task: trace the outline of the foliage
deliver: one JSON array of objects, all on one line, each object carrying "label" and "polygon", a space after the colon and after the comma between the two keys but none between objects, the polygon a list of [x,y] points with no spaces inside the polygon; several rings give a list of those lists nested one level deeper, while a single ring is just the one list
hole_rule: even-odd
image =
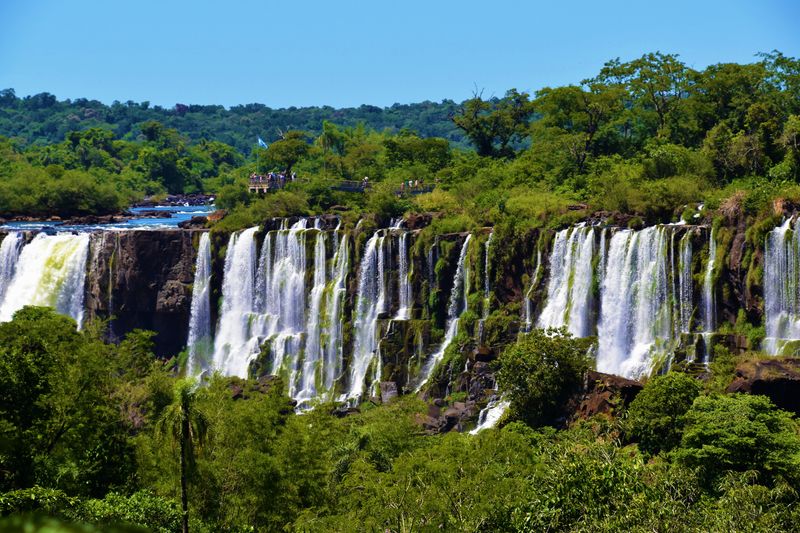
[{"label": "foliage", "polygon": [[697,380],[685,374],[677,372],[671,372],[662,376],[657,376],[650,380],[630,405],[627,414],[627,431],[630,438],[639,443],[639,448],[649,454],[655,454],[661,451],[668,451],[680,444],[685,415],[700,392],[701,387]]},{"label": "foliage", "polygon": [[508,347],[499,358],[500,367],[497,373],[498,384],[510,402],[510,415],[514,418],[525,422],[533,427],[545,425],[556,425],[563,421],[565,405],[568,398],[577,391],[582,383],[584,374],[591,366],[586,354],[588,346],[586,339],[575,339],[564,331],[535,329],[524,336],[515,344]]},{"label": "foliage", "polygon": [[800,457],[800,442],[797,425],[789,413],[776,409],[768,397],[743,395],[713,395],[698,397],[686,415],[684,432],[680,448],[675,452],[678,462],[697,469],[706,482],[711,483],[728,471],[756,471],[764,481],[771,482],[780,477],[796,481]]}]

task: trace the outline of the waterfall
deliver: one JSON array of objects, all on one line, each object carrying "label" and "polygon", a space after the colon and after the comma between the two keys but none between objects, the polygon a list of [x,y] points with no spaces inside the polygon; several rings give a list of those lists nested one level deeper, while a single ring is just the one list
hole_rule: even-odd
[{"label": "waterfall", "polygon": [[229,238],[226,252],[222,290],[222,306],[215,340],[213,357],[214,367],[226,375],[234,375],[246,378],[250,360],[258,353],[258,340],[253,338],[251,324],[255,313],[254,304],[256,257],[256,245],[254,237],[259,227],[253,227],[233,234]]},{"label": "waterfall", "polygon": [[493,231],[491,231],[484,245],[484,272],[483,274],[484,288],[483,317],[484,321],[488,317],[490,309],[490,298],[491,286],[489,274],[490,264],[489,256],[490,248],[493,237]]},{"label": "waterfall", "polygon": [[523,308],[525,327],[524,331],[528,332],[531,330],[533,318],[533,302],[532,300],[533,292],[537,284],[536,281],[541,269],[542,259],[541,250],[538,248],[537,253],[536,266],[530,280],[530,284],[528,289],[525,294],[523,304]]},{"label": "waterfall", "polygon": [[494,427],[508,408],[511,403],[506,400],[494,398],[490,401],[485,408],[480,411],[478,421],[478,425],[468,433],[471,435],[477,435],[480,431]]},{"label": "waterfall", "polygon": [[350,399],[356,399],[360,397],[363,391],[365,377],[371,365],[375,366],[376,375],[379,371],[380,363],[378,353],[377,325],[378,315],[385,311],[386,293],[386,286],[384,278],[384,248],[383,244],[385,239],[383,232],[379,230],[374,233],[366,244],[359,270],[358,292],[356,298],[354,322],[355,338],[351,364],[349,387],[346,397]]},{"label": "waterfall", "polygon": [[0,245],[0,304],[2,304],[5,293],[14,276],[15,271],[20,252],[24,243],[24,234],[21,232],[9,232]]},{"label": "waterfall", "polygon": [[[264,291],[263,295],[265,306],[260,310],[259,331],[262,337],[270,338],[272,361],[270,373],[280,375],[288,371],[288,390],[291,397],[296,397],[300,368],[300,358],[303,338],[306,328],[306,238],[307,219],[300,219],[290,227],[273,232],[269,232],[262,248],[274,248],[274,252],[267,250],[268,255],[260,261],[259,275],[264,277],[262,282],[259,278],[258,288]],[[324,262],[324,241],[322,259]]]},{"label": "waterfall", "polygon": [[432,375],[433,371],[443,358],[446,350],[458,332],[458,324],[461,314],[468,309],[469,272],[466,266],[466,256],[472,236],[470,233],[465,240],[461,249],[452,289],[450,294],[448,306],[448,316],[446,326],[445,338],[438,349],[428,360],[423,367],[420,377],[420,381],[416,389],[418,392],[425,385]]},{"label": "waterfall", "polygon": [[349,251],[347,234],[341,238],[334,260],[335,268],[330,294],[327,301],[326,314],[328,321],[328,339],[323,367],[323,378],[324,388],[328,395],[332,394],[335,382],[339,378],[342,371],[342,355],[343,310],[347,287],[346,278],[349,265]]},{"label": "waterfall", "polygon": [[691,319],[693,307],[692,255],[691,233],[688,230],[681,239],[679,245],[679,316],[680,332],[687,333],[691,331]]},{"label": "waterfall", "polygon": [[321,320],[322,298],[327,285],[325,234],[318,230],[315,243],[314,260],[314,275],[308,312],[308,318],[306,328],[306,338],[302,371],[300,378],[300,392],[296,399],[301,402],[310,400],[317,395],[317,373],[322,358],[321,335]]},{"label": "waterfall", "polygon": [[764,348],[769,354],[778,355],[783,351],[787,341],[800,339],[800,267],[800,231],[791,228],[792,219],[787,219],[781,226],[771,231],[766,237],[764,267],[765,318],[766,334]]},{"label": "waterfall", "polygon": [[668,277],[669,263],[666,235],[667,231],[664,226],[647,228],[640,231],[623,230],[614,234],[610,241],[606,271],[601,290],[601,317],[598,326],[598,341],[597,370],[629,377],[637,377],[651,370],[654,355],[668,352],[672,347],[673,337],[671,304],[674,299]]},{"label": "waterfall", "polygon": [[395,319],[400,320],[408,320],[410,317],[411,303],[413,298],[409,272],[408,243],[407,239],[409,232],[403,231],[399,237],[399,251],[398,277],[399,307]]},{"label": "waterfall", "polygon": [[702,293],[704,317],[704,328],[705,332],[712,332],[715,328],[715,303],[713,277],[716,258],[716,245],[713,227],[709,239],[709,244],[708,261],[706,267]]},{"label": "waterfall", "polygon": [[211,272],[211,254],[209,232],[201,234],[195,266],[195,273],[192,293],[191,310],[188,339],[187,338],[188,360],[187,375],[191,376],[208,368],[209,363],[208,359],[211,355],[212,343],[210,290]]},{"label": "waterfall", "polygon": [[[0,321],[10,321],[15,312],[26,305],[48,306],[54,308],[59,313],[71,316],[81,328],[83,319],[84,288],[89,248],[89,234],[66,234],[48,235],[40,233],[26,246],[19,253],[14,274],[4,291],[5,295],[0,306]],[[12,250],[5,249],[3,259],[11,260]],[[2,271],[7,272],[5,264]]]},{"label": "waterfall", "polygon": [[550,260],[550,279],[548,285],[547,303],[538,320],[539,328],[555,328],[566,327],[571,334],[580,337],[592,335],[592,296],[591,292],[593,277],[592,265],[594,250],[594,228],[579,225],[575,227],[559,231],[556,235]]}]

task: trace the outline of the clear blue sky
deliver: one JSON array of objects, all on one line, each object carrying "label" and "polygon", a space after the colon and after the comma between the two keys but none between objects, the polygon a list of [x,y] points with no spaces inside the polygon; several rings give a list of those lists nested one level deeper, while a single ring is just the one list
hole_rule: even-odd
[{"label": "clear blue sky", "polygon": [[352,106],[361,104],[386,105],[449,98],[459,101],[470,96],[474,88],[484,89],[484,96],[501,95],[509,88],[534,91],[544,86],[574,83],[594,75],[608,58],[631,59],[649,51],[677,52],[687,64],[696,68],[725,61],[750,62],[756,52],[778,49],[794,57],[800,56],[800,0],[673,0],[669,2],[580,0],[475,2],[471,1],[409,0],[396,2],[332,0],[324,1],[228,0],[223,2],[163,0],[0,0],[0,88],[14,87],[20,96],[46,91],[63,98],[90,97],[104,102],[134,100],[172,107],[176,102],[231,105],[258,102],[274,107],[317,105]]}]

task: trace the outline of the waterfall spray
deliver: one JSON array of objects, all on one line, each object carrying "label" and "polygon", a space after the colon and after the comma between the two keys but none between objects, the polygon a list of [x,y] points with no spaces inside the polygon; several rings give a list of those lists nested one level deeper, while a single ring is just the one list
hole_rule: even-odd
[{"label": "waterfall spray", "polygon": [[187,375],[194,375],[200,371],[207,370],[209,363],[208,358],[212,355],[211,335],[212,337],[211,320],[210,285],[211,277],[211,254],[209,233],[205,232],[201,235],[197,254],[191,304],[191,311],[187,343],[188,357]]}]

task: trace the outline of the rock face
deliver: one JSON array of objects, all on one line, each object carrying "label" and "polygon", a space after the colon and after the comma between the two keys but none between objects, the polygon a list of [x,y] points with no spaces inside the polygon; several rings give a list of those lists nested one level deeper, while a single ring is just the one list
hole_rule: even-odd
[{"label": "rock face", "polygon": [[770,398],[775,405],[783,409],[800,414],[800,358],[778,358],[767,360],[745,361],[737,366],[733,382],[728,386],[727,391],[764,395]]},{"label": "rock face", "polygon": [[588,419],[599,414],[612,415],[617,409],[628,405],[643,388],[643,384],[636,381],[594,371],[588,371],[584,385],[583,390],[570,401],[569,413],[571,411],[570,422],[582,419]]},{"label": "rock face", "polygon": [[104,232],[92,235],[89,270],[87,274],[85,300],[87,318],[111,319],[110,335],[114,341],[134,329],[148,329],[156,332],[156,354],[162,357],[174,356],[185,346],[191,305],[191,288],[196,251],[194,241],[199,232],[174,230],[154,231]]}]

